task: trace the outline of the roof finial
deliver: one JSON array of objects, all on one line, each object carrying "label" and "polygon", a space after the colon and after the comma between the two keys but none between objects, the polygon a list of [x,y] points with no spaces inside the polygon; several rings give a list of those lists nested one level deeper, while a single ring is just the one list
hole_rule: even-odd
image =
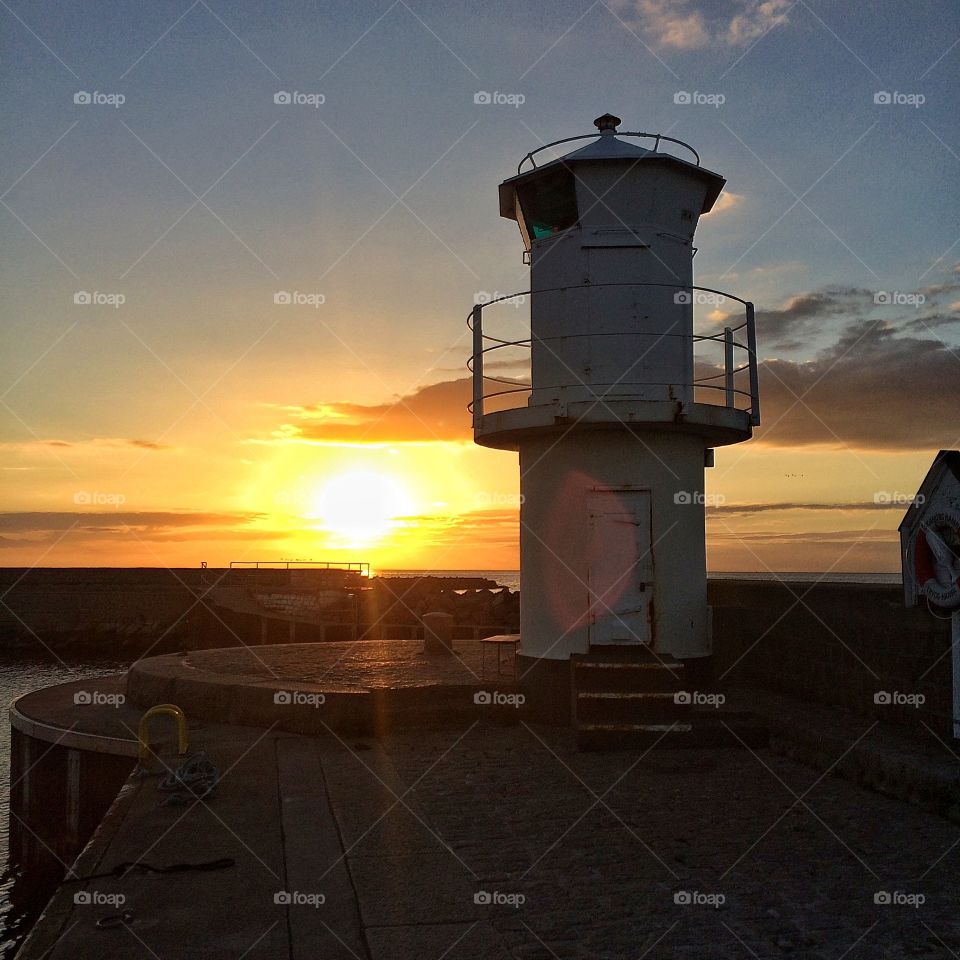
[{"label": "roof finial", "polygon": [[622,122],[620,118],[606,112],[605,114],[595,119],[594,124],[601,133],[616,133],[618,125]]}]

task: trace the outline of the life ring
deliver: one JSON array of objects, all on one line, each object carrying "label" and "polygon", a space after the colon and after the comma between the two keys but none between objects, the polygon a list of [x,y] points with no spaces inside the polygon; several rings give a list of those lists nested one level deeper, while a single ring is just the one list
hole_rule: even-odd
[{"label": "life ring", "polygon": [[960,608],[960,513],[950,508],[943,508],[924,518],[917,532],[914,544],[914,569],[919,592],[932,603],[944,609],[952,610]]}]

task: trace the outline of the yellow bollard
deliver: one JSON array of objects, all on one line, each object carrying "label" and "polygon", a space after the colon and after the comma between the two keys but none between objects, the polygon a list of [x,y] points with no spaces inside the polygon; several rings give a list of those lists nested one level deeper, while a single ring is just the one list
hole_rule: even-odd
[{"label": "yellow bollard", "polygon": [[189,746],[189,738],[186,718],[184,712],[177,706],[173,704],[160,704],[152,707],[145,712],[141,718],[138,729],[138,759],[141,765],[148,760],[152,752],[147,738],[149,722],[153,717],[163,715],[171,716],[177,721],[178,753],[181,757],[186,754]]}]

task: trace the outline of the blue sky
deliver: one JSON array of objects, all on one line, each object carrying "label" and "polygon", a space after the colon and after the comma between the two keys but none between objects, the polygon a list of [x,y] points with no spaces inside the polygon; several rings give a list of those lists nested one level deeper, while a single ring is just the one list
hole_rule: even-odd
[{"label": "blue sky", "polygon": [[[450,378],[469,352],[462,321],[477,292],[526,288],[517,226],[498,217],[496,187],[527,151],[555,138],[590,132],[593,117],[610,109],[628,128],[665,132],[693,143],[706,165],[727,177],[730,201],[699,226],[697,280],[755,300],[761,313],[761,354],[800,364],[826,355],[857,322],[888,319],[885,346],[895,356],[899,336],[933,341],[939,351],[957,346],[960,142],[957,111],[960,11],[955,4],[626,0],[540,4],[405,2],[262,5],[183,3],[3,3],[2,67],[8,135],[2,148],[4,266],[3,439],[14,460],[5,484],[15,509],[52,509],[92,466],[52,461],[46,444],[141,439],[174,449],[184,462],[221,470],[250,452],[244,445],[282,428],[274,410],[320,403],[379,403]],[[236,489],[193,483],[163,491],[144,482],[143,508],[212,509],[243,499]],[[820,447],[835,440],[890,451],[882,437],[846,437],[840,416],[829,435],[791,432],[790,442]],[[323,307],[276,310],[271,298],[278,289],[323,295]],[[929,436],[906,453],[894,479],[912,484],[929,452]],[[925,292],[922,306],[875,306],[876,291]],[[80,290],[124,295],[122,308],[74,306]],[[478,90],[521,96],[521,106],[473,103]],[[278,90],[323,99],[322,105],[273,103]],[[838,486],[837,499],[865,495],[881,481],[871,467],[860,493]],[[74,103],[78,91],[124,99],[122,105]],[[721,105],[675,103],[680,91],[723,100]],[[955,444],[947,415],[940,444]],[[875,104],[878,91],[905,102]]]}]

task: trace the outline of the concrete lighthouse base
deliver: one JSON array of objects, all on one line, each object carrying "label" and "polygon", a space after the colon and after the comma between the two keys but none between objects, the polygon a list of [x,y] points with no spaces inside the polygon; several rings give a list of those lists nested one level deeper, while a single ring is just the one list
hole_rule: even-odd
[{"label": "concrete lighthouse base", "polygon": [[559,725],[569,725],[572,717],[571,672],[571,661],[531,657],[517,654],[518,683],[525,698],[525,707],[528,717],[535,721]]},{"label": "concrete lighthouse base", "polygon": [[562,661],[587,652],[591,644],[646,644],[657,653],[683,659],[710,656],[711,647],[707,600],[704,522],[704,437],[665,429],[635,433],[622,423],[603,429],[584,424],[555,434],[529,437],[520,443],[521,492],[521,655]]}]

